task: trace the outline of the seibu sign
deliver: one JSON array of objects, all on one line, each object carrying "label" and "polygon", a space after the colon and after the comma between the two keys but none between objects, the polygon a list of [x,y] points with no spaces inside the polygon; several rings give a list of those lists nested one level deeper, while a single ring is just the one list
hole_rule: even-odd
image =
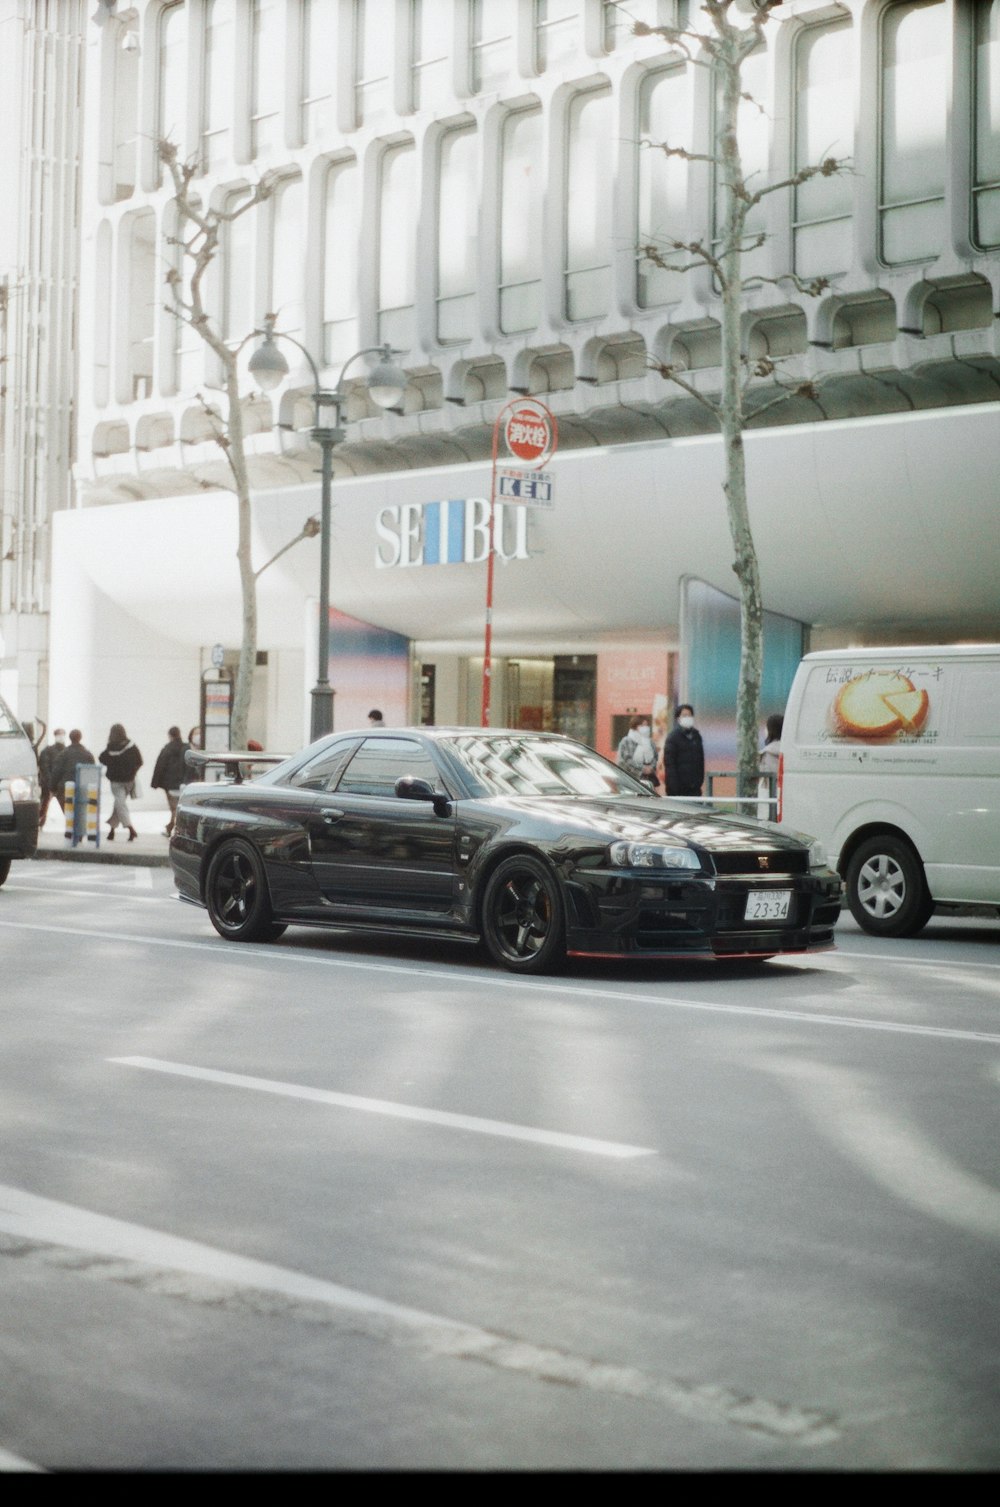
[{"label": "seibu sign", "polygon": [[[480,564],[486,560],[490,547],[490,501],[486,497],[403,504],[385,507],[377,514],[375,568],[382,569],[447,564]],[[528,510],[522,506],[505,507],[497,502],[492,546],[505,562],[529,558],[529,529]]]},{"label": "seibu sign", "polygon": [[505,442],[509,451],[519,460],[528,465],[542,466],[554,448],[555,440],[554,426],[551,415],[545,406],[531,399],[515,404],[505,420],[503,430]]}]

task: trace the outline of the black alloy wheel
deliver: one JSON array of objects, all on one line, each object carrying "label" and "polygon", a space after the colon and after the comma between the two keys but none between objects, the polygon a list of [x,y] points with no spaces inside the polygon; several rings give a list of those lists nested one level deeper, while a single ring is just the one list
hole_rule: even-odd
[{"label": "black alloy wheel", "polygon": [[846,885],[848,904],[854,918],[865,931],[878,936],[899,937],[915,935],[926,925],[934,908],[920,859],[907,842],[890,835],[872,837],[862,843],[853,855],[847,868]]},{"label": "black alloy wheel", "polygon": [[495,961],[513,972],[533,974],[557,969],[565,959],[565,926],[563,901],[557,879],[540,860],[525,854],[510,857],[499,864],[487,881],[482,903],[482,934],[488,952]]},{"label": "black alloy wheel", "polygon": [[242,839],[226,840],[215,852],[210,861],[205,888],[206,903],[212,924],[220,935],[228,940],[247,942],[275,940],[286,930],[285,924],[275,922],[262,861],[253,845]]}]

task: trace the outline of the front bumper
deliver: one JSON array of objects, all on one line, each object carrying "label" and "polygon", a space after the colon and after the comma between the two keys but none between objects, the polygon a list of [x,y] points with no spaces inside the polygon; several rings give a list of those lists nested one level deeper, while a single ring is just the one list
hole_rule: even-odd
[{"label": "front bumper", "polygon": [[[809,952],[831,947],[841,905],[842,881],[830,870],[772,877],[765,880],[756,875],[651,877],[593,871],[576,877],[568,884],[567,951],[574,956],[673,958],[686,956],[728,958]],[[749,891],[791,890],[788,920],[750,923],[744,919]]]},{"label": "front bumper", "polygon": [[39,826],[39,803],[35,801],[11,801],[9,797],[0,801],[0,858],[31,858],[37,850]]}]

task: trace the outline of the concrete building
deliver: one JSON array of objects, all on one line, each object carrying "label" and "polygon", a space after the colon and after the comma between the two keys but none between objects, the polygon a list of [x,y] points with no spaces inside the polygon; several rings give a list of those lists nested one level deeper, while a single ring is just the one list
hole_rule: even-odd
[{"label": "concrete building", "polygon": [[[718,206],[712,168],[713,76],[631,23],[682,20],[688,7],[662,0],[142,0],[130,7],[103,0],[86,24],[74,507],[55,515],[51,647],[51,715],[99,739],[116,719],[151,750],[171,723],[195,723],[215,649],[232,664],[241,633],[234,504],[210,414],[220,378],[207,347],[170,313],[164,275],[178,263],[176,206],[155,149],[159,137],[175,141],[206,206],[235,207],[264,172],[277,181],[268,202],[230,226],[206,292],[223,337],[248,357],[265,314],[309,351],[331,385],[354,353],[389,341],[409,379],[399,411],[381,414],[352,381],[345,439],[336,447],[331,582],[336,727],[356,726],[374,703],[392,720],[479,721],[485,603],[485,523],[495,419],[516,394],[539,397],[559,420],[550,507],[504,507],[493,611],[493,721],[572,730],[607,752],[630,710],[662,710],[681,692],[722,728],[732,701],[731,552],[722,499],[720,444],[708,413],[650,366],[674,363],[698,391],[718,391],[718,301],[708,272],[655,268],[640,248],[662,235],[711,240]],[[774,183],[821,156],[851,158],[852,170],[767,196],[744,325],[749,358],[769,357],[803,393],[778,404],[774,374],[752,379],[747,403],[761,412],[747,443],[752,517],[770,614],[765,712],[777,708],[803,645],[1000,637],[1000,323],[1000,3],[793,0],[778,9],[746,74],[745,161]],[[319,543],[301,542],[260,576],[260,655],[250,733],[272,748],[303,742],[313,678]],[[245,386],[258,565],[272,558],[318,509],[318,451],[310,441],[312,374],[287,343],[291,375],[271,396]],[[788,275],[829,280],[815,298]],[[686,159],[656,150],[665,139],[688,149]]]}]

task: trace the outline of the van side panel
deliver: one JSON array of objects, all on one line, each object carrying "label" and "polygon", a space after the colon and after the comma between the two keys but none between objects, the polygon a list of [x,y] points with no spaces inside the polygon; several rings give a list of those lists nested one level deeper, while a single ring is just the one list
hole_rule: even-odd
[{"label": "van side panel", "polygon": [[874,653],[808,656],[800,666],[790,695],[782,741],[784,759],[783,820],[824,840],[832,861],[843,873],[854,846],[875,830],[897,829],[912,843],[923,863],[930,892],[935,901],[1000,903],[1000,652],[962,657],[962,650],[932,650],[933,659],[905,649],[876,657]]}]

